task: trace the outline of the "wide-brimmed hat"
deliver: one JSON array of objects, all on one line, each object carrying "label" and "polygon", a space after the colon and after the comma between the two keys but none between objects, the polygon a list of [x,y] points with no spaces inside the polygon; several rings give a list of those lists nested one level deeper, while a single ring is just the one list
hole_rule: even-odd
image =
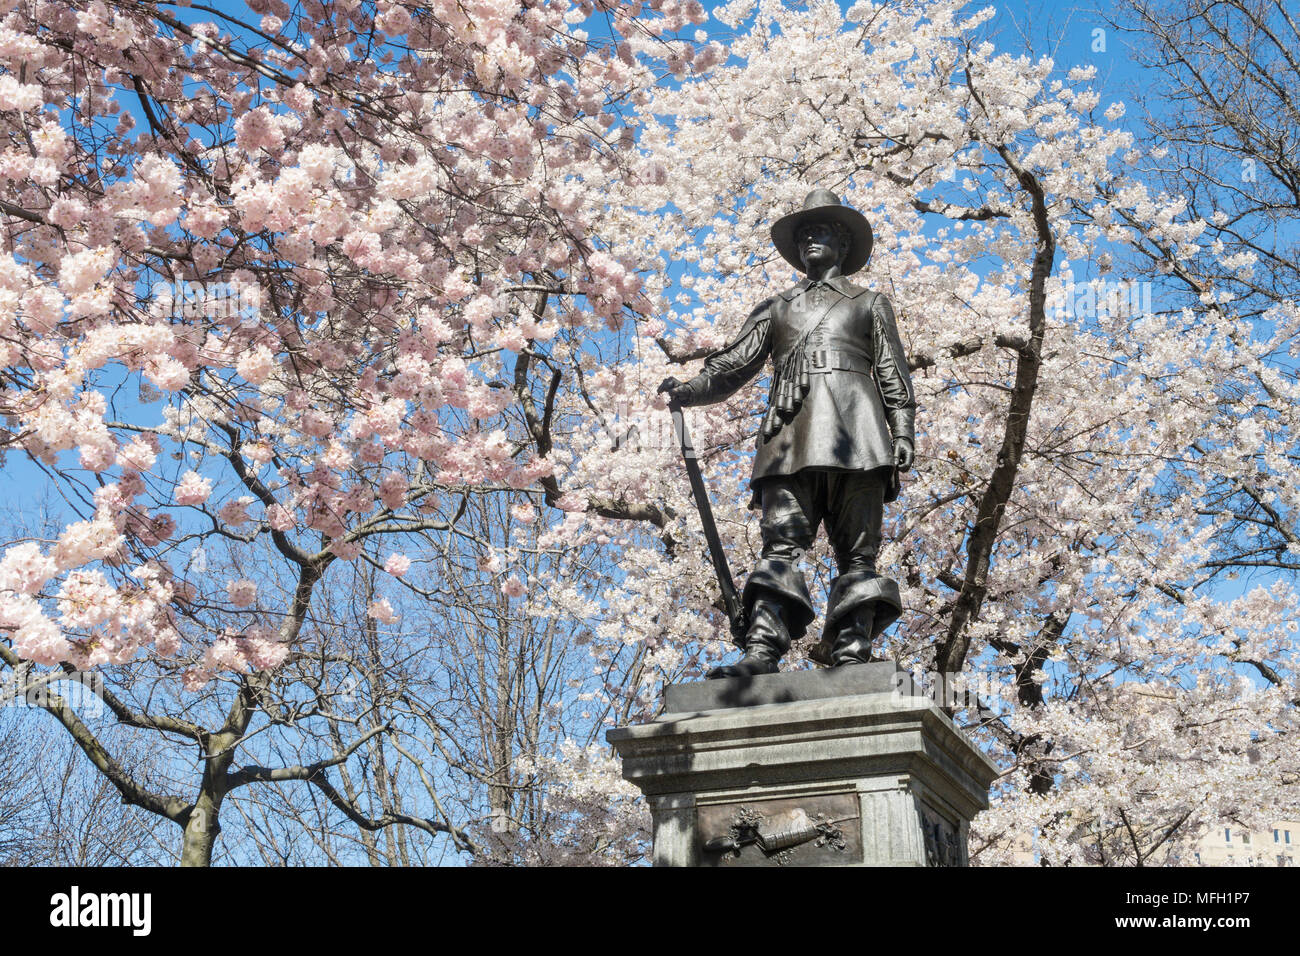
[{"label": "wide-brimmed hat", "polygon": [[839,197],[831,190],[818,188],[807,194],[802,208],[777,220],[771,227],[771,234],[774,245],[785,260],[801,272],[805,269],[799,254],[796,238],[799,228],[808,222],[837,222],[848,228],[852,238],[851,245],[841,265],[841,274],[850,275],[862,269],[868,263],[873,243],[873,237],[870,225],[861,213],[841,203]]}]

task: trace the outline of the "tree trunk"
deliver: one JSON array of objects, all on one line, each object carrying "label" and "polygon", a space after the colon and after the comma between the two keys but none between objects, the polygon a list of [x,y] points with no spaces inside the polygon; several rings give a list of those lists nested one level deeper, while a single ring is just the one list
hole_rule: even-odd
[{"label": "tree trunk", "polygon": [[184,867],[206,867],[211,865],[216,838],[220,831],[219,820],[219,802],[213,799],[206,792],[197,801],[184,826],[180,865]]}]

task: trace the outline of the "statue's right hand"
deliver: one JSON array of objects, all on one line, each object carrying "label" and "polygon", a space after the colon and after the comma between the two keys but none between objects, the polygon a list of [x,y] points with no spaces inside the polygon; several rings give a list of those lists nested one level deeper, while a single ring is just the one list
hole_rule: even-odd
[{"label": "statue's right hand", "polygon": [[674,377],[670,376],[663,380],[657,389],[657,393],[666,393],[669,404],[682,405],[687,397],[687,391],[684,383]]}]

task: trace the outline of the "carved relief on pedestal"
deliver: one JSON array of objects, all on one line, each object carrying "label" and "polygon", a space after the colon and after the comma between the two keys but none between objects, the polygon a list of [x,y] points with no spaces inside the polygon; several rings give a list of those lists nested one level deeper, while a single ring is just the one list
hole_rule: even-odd
[{"label": "carved relief on pedestal", "polygon": [[856,800],[853,794],[835,794],[786,799],[735,802],[699,807],[699,831],[704,865],[721,866],[830,865],[861,861],[861,824]]}]

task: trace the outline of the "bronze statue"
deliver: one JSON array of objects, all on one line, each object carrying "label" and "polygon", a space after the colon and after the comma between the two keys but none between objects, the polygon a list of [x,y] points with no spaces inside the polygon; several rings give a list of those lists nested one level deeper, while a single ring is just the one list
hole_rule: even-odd
[{"label": "bronze statue", "polygon": [[868,221],[824,188],[809,193],[802,208],[772,225],[772,239],[779,253],[807,277],[797,285],[757,305],[732,343],[708,356],[701,372],[686,384],[670,377],[659,386],[673,406],[704,405],[722,400],[757,375],[770,354],[774,363],[768,406],[757,440],[750,508],[761,506],[762,552],[742,591],[744,629],[736,641],[746,652],[738,663],[713,669],[710,679],[777,673],[779,660],[815,617],[805,578],[796,566],[824,520],[839,570],[828,599],[822,651],[834,666],[868,662],[874,640],[902,614],[897,582],[876,572],[884,504],[899,497],[899,474],[913,463],[915,398],[904,352],[888,297],[852,284],[846,277],[865,267],[874,241]]}]

